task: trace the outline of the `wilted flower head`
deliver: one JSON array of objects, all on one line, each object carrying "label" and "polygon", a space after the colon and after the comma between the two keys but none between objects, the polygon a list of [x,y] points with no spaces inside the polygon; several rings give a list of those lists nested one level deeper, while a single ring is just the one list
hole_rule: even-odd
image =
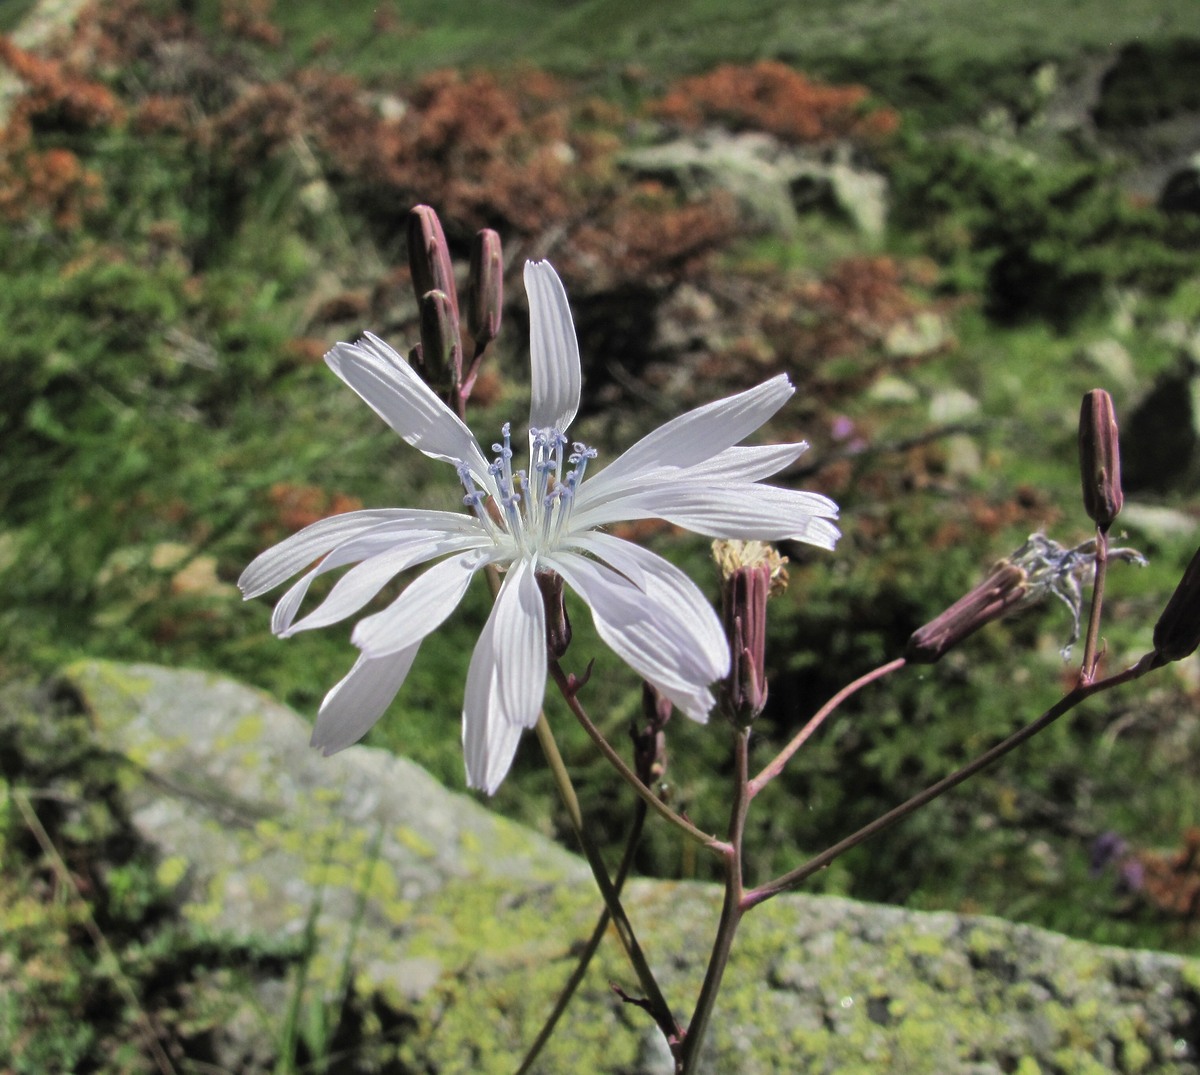
[{"label": "wilted flower head", "polygon": [[[719,620],[696,586],[668,561],[601,529],[626,520],[658,518],[709,536],[802,541],[831,549],[838,537],[836,504],[821,495],[758,484],[794,461],[808,445],[738,446],[780,408],[794,391],[786,376],[684,414],[652,432],[593,477],[589,473],[597,452],[566,437],[580,402],[581,368],[566,292],[550,264],[538,261],[525,267],[531,326],[532,391],[526,468],[517,469],[511,427],[505,424],[488,460],[470,431],[399,355],[375,336],[335,346],[326,357],[329,367],[410,445],[454,466],[465,493],[466,513],[400,508],[351,512],[315,523],[256,558],[238,582],[247,598],[258,596],[321,558],[276,604],[271,626],[281,637],[337,622],[361,610],[398,572],[437,560],[384,609],[359,621],[351,638],[362,654],[347,676],[328,693],[320,709],[311,742],[328,754],[358,741],[382,714],[402,684],[424,638],[448,618],[476,573],[492,564],[506,574],[472,657],[465,686],[463,738],[468,784],[492,793],[507,773],[522,731],[537,722],[547,674],[547,615],[538,573],[554,572],[588,605],[599,635],[641,676],[689,717],[704,722],[715,702],[710,685],[728,674],[730,657]],[[299,619],[302,600],[315,577],[353,563],[322,603]]]},{"label": "wilted flower head", "polygon": [[[983,581],[934,619],[912,634],[904,656],[911,663],[935,663],[950,649],[987,624],[1020,607],[1026,607],[1052,595],[1064,603],[1072,614],[1072,633],[1062,652],[1065,661],[1079,637],[1083,602],[1083,586],[1094,571],[1096,550],[1095,538],[1069,549],[1040,533],[1034,533],[1010,556],[997,562]],[[1108,549],[1109,558],[1143,565],[1147,562],[1136,550],[1124,548]]]},{"label": "wilted flower head", "polygon": [[722,621],[731,650],[731,671],[721,690],[725,711],[735,723],[745,726],[760,714],[766,703],[768,691],[765,667],[766,609],[768,597],[787,590],[786,560],[771,546],[760,541],[722,540],[713,543],[713,555],[721,576]]}]

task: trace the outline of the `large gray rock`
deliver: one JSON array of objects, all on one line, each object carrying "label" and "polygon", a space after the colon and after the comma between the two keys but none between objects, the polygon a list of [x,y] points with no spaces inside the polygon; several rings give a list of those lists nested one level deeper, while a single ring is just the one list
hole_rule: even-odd
[{"label": "large gray rock", "polygon": [[[213,675],[86,661],[66,670],[104,744],[131,760],[126,791],[135,825],[161,856],[160,875],[175,882],[181,913],[205,929],[243,940],[299,934],[311,919],[319,944],[310,971],[311,1004],[331,995],[349,943],[356,1002],[381,1025],[413,1028],[395,1054],[408,1068],[440,1072],[512,1072],[573,965],[574,945],[590,931],[598,903],[586,870],[574,856],[439,785],[413,764],[377,750],[356,747],[327,760],[308,751],[305,722],[266,696]],[[899,1072],[984,1075],[1005,1072],[1199,1072],[1200,960],[1098,947],[995,919],[929,914],[798,895],[775,900],[746,917],[714,1021],[706,1072]],[[654,1074],[671,1070],[664,1047],[640,1010],[620,1005],[606,983],[638,989],[610,936],[538,1071]],[[711,885],[638,882],[627,892],[627,907],[668,996],[684,1017],[697,991],[720,900]],[[282,1015],[286,993],[279,981],[259,980],[253,990],[254,1019],[229,1019],[228,1066],[244,1072],[268,1068],[272,1038],[261,1013]],[[260,1041],[247,1044],[247,1026],[259,1027]]]},{"label": "large gray rock", "polygon": [[711,128],[695,135],[624,152],[620,161],[633,174],[664,180],[694,194],[718,189],[732,195],[749,226],[790,238],[798,234],[800,213],[815,211],[847,220],[868,238],[879,238],[885,229],[887,212],[887,180],[880,174],[854,165],[844,147],[820,150],[790,148],[769,134],[758,132],[731,133],[721,128]]}]

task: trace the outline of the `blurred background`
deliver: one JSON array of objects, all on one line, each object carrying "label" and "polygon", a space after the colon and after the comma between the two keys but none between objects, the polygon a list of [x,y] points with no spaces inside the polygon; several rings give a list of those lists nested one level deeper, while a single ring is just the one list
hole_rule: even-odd
[{"label": "blurred background", "polygon": [[[788,480],[841,503],[845,536],[835,555],[789,547],[791,589],[771,606],[771,701],[757,728],[755,760],[763,764],[838,686],[902,652],[905,640],[1038,529],[1069,546],[1091,535],[1079,492],[1075,429],[1082,392],[1107,387],[1121,422],[1127,504],[1113,532],[1150,558],[1149,568],[1112,567],[1104,632],[1108,669],[1136,660],[1195,545],[1200,495],[1200,34],[1193,0],[1076,0],[1048,15],[1036,0],[744,1],[551,3],[181,0],[7,3],[0,14],[0,344],[0,682],[39,683],[80,654],[211,670],[265,689],[308,716],[354,660],[347,625],[281,642],[269,635],[270,602],[243,604],[233,582],[255,553],[321,516],[365,506],[455,506],[455,479],[405,446],[324,368],[324,350],[369,328],[403,351],[418,338],[404,243],[406,212],[418,202],[437,208],[463,274],[470,235],[485,225],[502,234],[509,274],[503,332],[473,397],[471,423],[483,442],[527,407],[527,322],[519,271],[525,257],[550,257],[564,278],[576,317],[587,382],[577,434],[608,458],[667,417],[785,370],[799,390],[767,435],[812,442]],[[994,913],[1092,940],[1196,952],[1200,670],[1194,657],[1131,689],[1101,697],[969,785],[813,878],[811,889],[922,908]],[[1054,702],[1076,673],[1061,657],[1071,618],[1057,602],[985,630],[933,667],[904,673],[843,708],[758,801],[748,837],[753,877],[795,864],[962,763]],[[482,585],[423,649],[407,685],[367,742],[411,756],[454,790],[463,788],[458,687],[488,605]],[[679,720],[669,726],[670,795],[703,828],[724,825],[729,737]],[[615,741],[640,709],[640,684],[594,638],[580,608],[568,668],[599,660],[586,703]],[[549,706],[588,813],[614,848],[627,828],[630,800],[552,699]],[[570,835],[532,740],[491,806],[571,845]],[[629,529],[716,593],[706,542],[661,525]],[[16,818],[4,815],[7,906],[17,906],[37,879],[39,853]],[[665,878],[706,877],[709,864],[651,825],[637,869]],[[0,740],[4,777],[35,784],[50,763],[28,725],[9,719]],[[79,849],[103,845],[86,820],[60,837]],[[1116,870],[1095,870],[1096,840],[1121,849]]]}]

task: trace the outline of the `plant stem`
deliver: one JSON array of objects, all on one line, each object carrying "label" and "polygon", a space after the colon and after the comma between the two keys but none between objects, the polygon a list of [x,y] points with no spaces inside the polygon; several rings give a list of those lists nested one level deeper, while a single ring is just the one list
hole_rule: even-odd
[{"label": "plant stem", "polygon": [[749,803],[748,780],[749,728],[739,728],[736,733],[734,786],[728,837],[730,851],[725,855],[726,879],[722,911],[704,980],[691,1021],[677,1054],[677,1069],[681,1075],[692,1075],[697,1069],[702,1045],[732,948],[733,941],[745,909],[743,902],[743,840],[746,814]]},{"label": "plant stem", "polygon": [[964,781],[1034,736],[1092,695],[1139,678],[1156,667],[1154,652],[1144,656],[1132,667],[1105,679],[1076,687],[1042,715],[963,767],[924,790],[795,869],[747,893],[741,908],[745,910],[796,886],[849,850],[894,824]]},{"label": "plant stem", "polygon": [[849,697],[862,688],[904,666],[906,662],[904,658],[898,658],[867,673],[841,689],[807,722],[784,748],[748,785],[748,796],[752,799],[773,779],[780,773],[794,754],[818,728],[828,716]]},{"label": "plant stem", "polygon": [[639,778],[593,723],[578,699],[575,686],[568,678],[558,661],[554,660],[549,665],[550,672],[569,707],[586,732],[612,765],[648,806],[695,842],[716,854],[725,855],[730,849],[728,844],[702,831],[672,810]]},{"label": "plant stem", "polygon": [[[572,973],[560,993],[551,1012],[537,1037],[527,1051],[521,1065],[514,1075],[527,1075],[568,1007],[592,960],[608,928],[612,918],[606,906],[602,911]],[[631,868],[647,814],[646,804],[639,800],[635,805],[635,814],[622,859],[613,882],[614,888],[619,896]]]},{"label": "plant stem", "polygon": [[681,1032],[660,989],[628,919],[599,850],[587,832],[574,788],[544,713],[541,713],[536,726],[536,732],[570,821],[599,888],[605,904],[646,997],[645,1006],[669,1042],[677,1040]]},{"label": "plant stem", "polygon": [[1097,651],[1102,606],[1103,602],[1108,558],[1107,529],[1098,526],[1095,547],[1095,567],[1092,599],[1082,661],[1079,675],[1078,686],[1086,686],[1094,680],[1098,660]]}]

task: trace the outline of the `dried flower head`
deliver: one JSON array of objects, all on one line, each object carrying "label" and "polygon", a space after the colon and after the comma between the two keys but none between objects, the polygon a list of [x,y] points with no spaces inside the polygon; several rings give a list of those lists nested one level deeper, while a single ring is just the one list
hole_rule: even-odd
[{"label": "dried flower head", "polygon": [[713,542],[713,555],[722,576],[722,618],[732,657],[730,673],[721,690],[724,709],[734,722],[744,726],[756,718],[765,706],[768,691],[765,668],[766,608],[768,598],[785,590],[787,585],[786,560],[772,546],[760,541],[724,540]]}]

